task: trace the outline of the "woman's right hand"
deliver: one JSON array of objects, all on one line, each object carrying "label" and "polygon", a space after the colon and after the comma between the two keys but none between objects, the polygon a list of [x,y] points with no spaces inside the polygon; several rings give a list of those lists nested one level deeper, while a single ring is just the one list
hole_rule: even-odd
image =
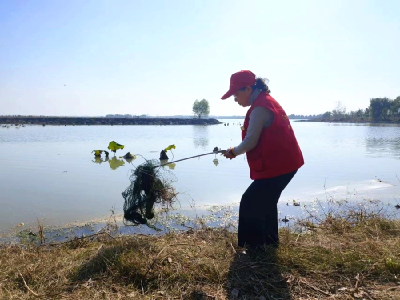
[{"label": "woman's right hand", "polygon": [[228,159],[232,159],[236,157],[236,155],[234,153],[233,148],[230,148],[224,151],[226,152],[223,152],[223,155]]}]

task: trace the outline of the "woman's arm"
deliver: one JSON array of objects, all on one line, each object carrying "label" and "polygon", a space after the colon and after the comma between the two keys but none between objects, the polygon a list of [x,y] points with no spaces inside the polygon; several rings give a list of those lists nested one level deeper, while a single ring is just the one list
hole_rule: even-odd
[{"label": "woman's arm", "polygon": [[240,155],[245,153],[255,148],[259,140],[261,133],[263,129],[269,127],[272,123],[274,116],[273,112],[265,107],[258,106],[253,109],[250,115],[249,124],[245,138],[238,146],[234,148],[235,155]]}]

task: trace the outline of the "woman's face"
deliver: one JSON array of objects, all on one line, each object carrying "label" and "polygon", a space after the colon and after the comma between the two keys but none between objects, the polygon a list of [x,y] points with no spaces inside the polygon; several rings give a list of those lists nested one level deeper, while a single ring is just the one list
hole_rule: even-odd
[{"label": "woman's face", "polygon": [[250,105],[250,98],[252,91],[251,87],[250,86],[246,86],[245,90],[240,90],[233,95],[234,97],[235,102],[237,102],[240,106],[245,107]]}]

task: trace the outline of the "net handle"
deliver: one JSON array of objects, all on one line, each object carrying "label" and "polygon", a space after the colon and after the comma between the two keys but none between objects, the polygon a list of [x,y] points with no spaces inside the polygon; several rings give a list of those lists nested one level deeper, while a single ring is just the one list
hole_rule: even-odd
[{"label": "net handle", "polygon": [[155,166],[152,168],[156,168],[168,165],[169,164],[178,162],[194,158],[196,158],[207,155],[222,153],[226,152],[226,150],[217,150],[219,151],[215,151],[208,153],[202,154],[194,156],[181,159],[174,161],[169,162]]}]

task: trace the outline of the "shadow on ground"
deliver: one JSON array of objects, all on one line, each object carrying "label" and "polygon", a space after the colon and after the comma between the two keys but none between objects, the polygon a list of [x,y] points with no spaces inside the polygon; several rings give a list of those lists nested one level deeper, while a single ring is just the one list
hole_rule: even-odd
[{"label": "shadow on ground", "polygon": [[246,254],[236,254],[236,255],[230,267],[227,280],[227,293],[228,299],[276,299],[288,300],[292,299],[290,295],[290,290],[286,281],[282,275],[282,269],[278,262],[276,249],[272,247],[267,247],[267,248],[249,252]]}]

